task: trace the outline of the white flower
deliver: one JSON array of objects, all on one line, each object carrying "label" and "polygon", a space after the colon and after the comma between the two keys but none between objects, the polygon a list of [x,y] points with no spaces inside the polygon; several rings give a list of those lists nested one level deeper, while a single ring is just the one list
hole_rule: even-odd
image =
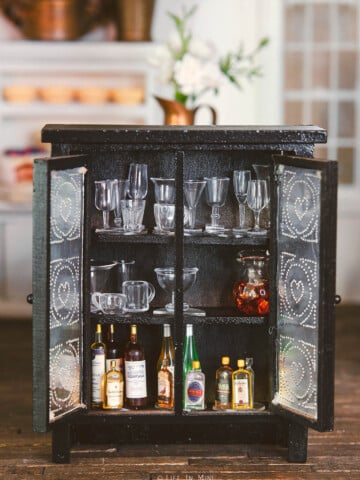
[{"label": "white flower", "polygon": [[157,48],[149,62],[157,68],[158,80],[161,84],[170,84],[174,89],[174,98],[184,104],[193,104],[198,101],[200,96],[208,92],[217,93],[225,77],[240,89],[240,77],[245,77],[249,79],[259,74],[259,69],[253,66],[253,56],[268,43],[267,39],[262,39],[256,49],[249,55],[245,55],[241,45],[237,53],[229,52],[223,59],[219,58],[213,44],[193,37],[191,32],[188,28],[188,21],[197,8],[193,7],[188,10],[183,10],[182,17],[169,13],[175,24],[176,29],[169,38],[166,44]]},{"label": "white flower", "polygon": [[201,59],[206,60],[214,59],[216,55],[216,51],[213,45],[208,42],[206,42],[197,38],[191,38],[188,48],[189,53]]},{"label": "white flower", "polygon": [[176,61],[174,68],[174,79],[179,86],[183,94],[187,95],[196,96],[209,89],[216,90],[221,84],[221,73],[216,63],[208,61],[203,61],[190,54],[186,54],[181,61]]},{"label": "white flower", "polygon": [[223,78],[219,69],[218,65],[214,62],[207,62],[203,64],[202,75],[202,82],[207,88],[212,89],[218,89],[221,85],[223,81]]},{"label": "white flower", "polygon": [[180,54],[182,53],[182,51],[183,45],[182,40],[178,31],[173,31],[175,32],[172,32],[167,42],[168,47],[171,53],[176,57]]},{"label": "white flower", "polygon": [[202,73],[203,63],[191,54],[185,54],[182,60],[175,63],[174,70],[174,78],[176,82],[180,87],[181,91],[184,95],[189,95],[196,96],[203,90],[204,86],[202,82]]},{"label": "white flower", "polygon": [[160,84],[166,84],[170,82],[172,78],[174,67],[174,60],[172,55],[168,48],[164,46],[158,46],[155,50],[153,56],[148,59],[149,63],[156,67],[157,67],[157,77]]}]

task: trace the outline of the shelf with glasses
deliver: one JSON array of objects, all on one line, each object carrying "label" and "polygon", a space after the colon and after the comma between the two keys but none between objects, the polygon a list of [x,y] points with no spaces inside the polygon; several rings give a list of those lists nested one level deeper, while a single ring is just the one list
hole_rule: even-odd
[{"label": "shelf with glasses", "polygon": [[135,324],[140,325],[162,325],[166,323],[174,324],[174,316],[168,315],[153,315],[153,308],[150,308],[148,311],[134,314],[135,313],[129,314],[124,313],[117,315],[104,314],[101,312],[91,312],[91,318],[95,321],[102,324],[106,324],[115,323],[125,325]]},{"label": "shelf with glasses", "polygon": [[[183,312],[184,323],[191,323],[199,325],[225,325],[229,326],[234,325],[265,325],[267,321],[267,316],[240,316],[238,311],[233,307],[201,307],[205,312],[204,316],[193,315]],[[153,313],[156,308],[150,308],[148,312],[134,314],[106,315],[101,312],[97,313],[92,312],[91,317],[93,320],[103,324],[116,323],[126,325],[134,324],[143,325],[162,325],[166,323],[174,324],[175,316],[171,314],[167,314],[157,315]]]},{"label": "shelf with glasses", "polygon": [[[236,237],[230,234],[216,235],[211,235],[204,233],[200,235],[184,235],[184,245],[219,245],[248,246],[261,247],[268,248],[269,238],[266,236],[251,237],[251,236]],[[166,244],[175,242],[175,235],[163,235],[155,234],[152,232],[139,234],[127,235],[122,234],[110,229],[109,231],[102,230],[101,232],[93,232],[97,241],[103,242],[124,243]]]}]

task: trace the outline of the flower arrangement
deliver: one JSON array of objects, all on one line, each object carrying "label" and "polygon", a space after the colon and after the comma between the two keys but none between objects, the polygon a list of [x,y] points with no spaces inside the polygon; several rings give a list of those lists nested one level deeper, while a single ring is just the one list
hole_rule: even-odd
[{"label": "flower arrangement", "polygon": [[175,30],[165,45],[159,46],[153,58],[149,62],[158,69],[158,77],[159,83],[164,85],[168,84],[172,86],[174,91],[174,99],[185,106],[193,107],[200,97],[207,92],[217,94],[224,78],[240,89],[242,79],[252,80],[253,78],[261,75],[261,68],[254,63],[257,53],[268,44],[268,38],[263,38],[252,52],[246,54],[242,46],[235,52],[230,52],[223,57],[217,59],[215,47],[210,43],[194,37],[188,27],[188,22],[198,7],[194,6],[186,12],[185,8],[181,17],[170,12],[168,13],[175,25]]}]

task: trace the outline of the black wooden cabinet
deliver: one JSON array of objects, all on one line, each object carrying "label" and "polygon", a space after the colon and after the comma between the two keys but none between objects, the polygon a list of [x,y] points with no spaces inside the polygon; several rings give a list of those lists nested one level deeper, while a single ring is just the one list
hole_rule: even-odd
[{"label": "black wooden cabinet", "polygon": [[[39,431],[53,430],[53,461],[69,463],[71,446],[75,443],[180,442],[264,442],[288,446],[288,461],[306,461],[308,427],[323,431],[333,428],[335,263],[337,162],[313,159],[314,144],[326,142],[326,131],[316,127],[165,127],[47,125],[42,132],[43,141],[52,144],[52,158],[35,160],[34,201],[33,344],[34,348],[34,430]],[[269,238],[235,238],[231,236],[183,236],[183,179],[217,175],[231,176],[234,169],[251,168],[255,164],[269,165],[271,174],[271,224]],[[149,176],[176,178],[176,235],[164,237],[152,234],[154,193],[150,182],[144,220],[149,233],[136,236],[97,235],[94,228],[102,220],[94,205],[94,179],[126,178],[130,162],[148,163]],[[92,410],[90,406],[90,347],[97,322],[106,323],[115,322],[119,341],[124,345],[129,336],[129,324],[138,323],[140,339],[146,351],[149,398],[149,408],[142,411],[105,412]],[[157,289],[149,312],[113,318],[90,314],[90,262],[91,258],[105,262],[122,259],[135,259],[140,278],[150,281]],[[237,254],[263,253],[270,252],[270,313],[265,317],[241,317],[234,308],[231,292],[236,275]],[[213,411],[215,374],[223,354],[230,355],[234,367],[237,357],[254,357],[255,383],[255,400],[265,405],[266,409],[238,413]],[[182,411],[182,360],[185,323],[193,323],[201,363],[206,376],[207,410],[190,414]],[[160,351],[163,323],[171,323],[176,352],[174,412],[154,409],[156,393],[156,361]],[[157,283],[153,268],[173,265],[176,269],[176,309],[174,317],[154,316],[152,308],[164,305],[168,299]],[[197,282],[186,295],[186,301],[206,310],[206,317],[192,317],[182,314],[182,266],[199,267]],[[231,183],[226,204],[220,211],[227,226],[236,226],[238,209]],[[198,220],[208,221],[211,211],[204,200],[197,209]]]}]

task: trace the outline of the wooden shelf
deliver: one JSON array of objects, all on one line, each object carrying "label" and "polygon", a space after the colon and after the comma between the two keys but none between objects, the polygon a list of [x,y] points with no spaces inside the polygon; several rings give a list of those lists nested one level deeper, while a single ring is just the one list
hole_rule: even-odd
[{"label": "wooden shelf", "polygon": [[[255,316],[249,317],[239,316],[239,312],[234,307],[195,307],[205,310],[206,316],[187,315],[184,311],[184,323],[191,323],[199,325],[242,325],[264,325],[267,320],[267,316]],[[175,318],[173,315],[153,315],[153,307],[149,311],[134,314],[126,313],[122,315],[105,315],[101,313],[92,313],[91,318],[103,324],[114,323],[122,324],[126,325],[134,323],[141,325],[162,325],[166,323],[174,324]]]},{"label": "wooden shelf", "polygon": [[[223,245],[246,246],[257,246],[267,248],[270,240],[266,237],[244,237],[236,238],[230,234],[227,236],[219,236],[203,234],[202,235],[190,236],[184,236],[184,245]],[[96,239],[101,242],[126,243],[162,244],[175,243],[175,236],[167,235],[157,235],[150,232],[136,235],[130,235],[118,234],[114,231],[104,232],[94,232]]]}]

